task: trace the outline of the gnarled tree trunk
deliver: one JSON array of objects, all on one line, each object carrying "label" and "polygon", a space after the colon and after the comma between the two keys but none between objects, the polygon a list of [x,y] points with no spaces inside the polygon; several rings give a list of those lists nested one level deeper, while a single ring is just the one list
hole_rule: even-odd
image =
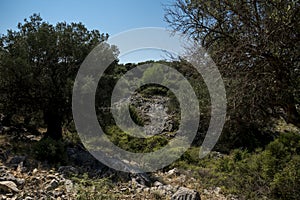
[{"label": "gnarled tree trunk", "polygon": [[289,104],[287,104],[284,109],[286,113],[286,116],[283,116],[286,122],[289,123],[290,123],[300,128],[300,115],[297,110],[295,104],[291,103]]},{"label": "gnarled tree trunk", "polygon": [[47,126],[47,131],[45,137],[49,137],[56,140],[62,139],[62,117],[59,113],[58,111],[52,110],[48,110],[44,112],[44,120]]}]

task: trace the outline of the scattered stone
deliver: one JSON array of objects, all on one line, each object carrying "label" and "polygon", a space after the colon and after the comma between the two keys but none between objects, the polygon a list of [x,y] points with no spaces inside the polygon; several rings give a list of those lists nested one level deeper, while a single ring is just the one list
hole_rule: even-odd
[{"label": "scattered stone", "polygon": [[18,185],[19,186],[23,186],[25,182],[25,180],[23,179],[16,178],[15,176],[7,172],[3,172],[1,176],[0,174],[0,181],[11,181]]},{"label": "scattered stone", "polygon": [[182,187],[180,187],[178,191],[174,194],[173,195],[171,199],[172,200],[201,200],[200,195],[197,191]]},{"label": "scattered stone", "polygon": [[47,177],[48,179],[52,179],[59,180],[59,177],[56,175],[51,174],[47,175]]},{"label": "scattered stone", "polygon": [[0,174],[2,174],[8,171],[8,168],[4,166],[0,166]]},{"label": "scattered stone", "polygon": [[65,179],[65,186],[67,193],[71,193],[73,190],[73,182],[72,181],[67,179],[66,181]]},{"label": "scattered stone", "polygon": [[150,192],[150,188],[147,187],[143,189],[144,192],[149,193]]},{"label": "scattered stone", "polygon": [[53,179],[45,188],[47,191],[52,190],[58,187],[59,184],[57,180]]},{"label": "scattered stone", "polygon": [[16,184],[14,182],[10,181],[0,181],[0,190],[3,190],[5,192],[11,192],[11,191],[15,192],[19,192],[19,189],[18,189]]},{"label": "scattered stone", "polygon": [[136,193],[141,193],[143,190],[144,189],[138,188],[136,189]]},{"label": "scattered stone", "polygon": [[23,162],[23,161],[19,163],[17,167],[17,172],[21,172],[21,173],[26,171],[26,167],[22,166],[24,165]]},{"label": "scattered stone", "polygon": [[38,169],[36,167],[32,172],[33,176],[34,175],[38,173]]},{"label": "scattered stone", "polygon": [[174,192],[174,187],[173,187],[170,185],[164,185],[164,189],[169,192]]},{"label": "scattered stone", "polygon": [[91,169],[98,169],[96,170],[102,169],[106,167],[95,158],[87,151],[82,147],[80,146],[78,146],[74,148],[67,148],[67,153],[69,161],[73,163],[78,166],[87,167]]},{"label": "scattered stone", "polygon": [[175,178],[176,182],[184,183],[186,180],[186,175],[182,174],[181,175]]},{"label": "scattered stone", "polygon": [[121,188],[120,191],[123,192],[124,192],[128,190],[128,188]]},{"label": "scattered stone", "polygon": [[211,158],[218,159],[223,158],[223,155],[219,152],[213,151],[209,153],[209,157]]},{"label": "scattered stone", "polygon": [[25,183],[25,179],[22,179],[16,178],[16,182],[15,183],[19,186],[23,186]]},{"label": "scattered stone", "polygon": [[218,195],[219,194],[221,193],[221,188],[219,187],[217,187],[214,189],[214,193]]},{"label": "scattered stone", "polygon": [[80,172],[77,170],[78,169],[72,166],[61,166],[60,168],[59,166],[58,172],[61,173],[66,176],[69,176],[78,174]]},{"label": "scattered stone", "polygon": [[155,181],[153,185],[153,186],[158,187],[163,185],[161,182],[157,181]]},{"label": "scattered stone", "polygon": [[16,181],[16,180],[15,176],[8,172],[5,172],[1,174],[0,177],[0,181]]},{"label": "scattered stone", "polygon": [[17,198],[18,197],[14,196],[9,199],[7,200],[17,200]]},{"label": "scattered stone", "polygon": [[206,189],[204,189],[203,192],[203,194],[207,194],[206,195],[210,194],[208,190]]},{"label": "scattered stone", "polygon": [[151,181],[147,174],[145,173],[138,173],[140,174],[136,174],[132,175],[133,179],[132,177],[132,181],[135,180],[137,184],[139,184],[145,186],[149,186],[151,185]]},{"label": "scattered stone", "polygon": [[22,161],[24,164],[25,159],[26,161],[26,156],[15,156],[9,159],[8,160],[8,164],[14,167],[17,167]]},{"label": "scattered stone", "polygon": [[170,176],[178,173],[178,172],[177,168],[175,168],[170,170],[166,173],[166,174]]},{"label": "scattered stone", "polygon": [[52,193],[54,197],[56,197],[57,198],[63,194],[63,191],[59,190],[60,189],[55,189]]}]

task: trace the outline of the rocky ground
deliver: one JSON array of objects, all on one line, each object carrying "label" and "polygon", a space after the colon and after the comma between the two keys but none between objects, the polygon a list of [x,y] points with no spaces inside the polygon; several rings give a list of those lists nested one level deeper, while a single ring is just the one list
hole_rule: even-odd
[{"label": "rocky ground", "polygon": [[[190,199],[195,200],[200,199],[205,200],[222,199],[238,199],[232,196],[225,196],[219,187],[211,188],[202,188],[200,181],[191,176],[191,171],[180,170],[175,168],[167,171],[160,171],[150,174],[131,174],[113,171],[97,161],[87,152],[80,146],[67,148],[69,162],[64,166],[57,164],[55,166],[51,165],[46,161],[37,161],[24,151],[20,151],[16,154],[13,143],[16,138],[6,135],[0,134],[0,198],[9,200],[18,199],[24,199],[28,200],[35,199],[131,199],[165,199],[180,200]],[[24,134],[22,137],[17,139],[16,144],[24,144],[30,149],[30,142],[36,142],[40,136],[31,136]]]},{"label": "rocky ground", "polygon": [[[8,168],[2,165],[0,168],[1,177],[0,178],[0,199],[12,200],[15,199],[24,199],[28,200],[39,199],[80,199],[80,190],[84,188],[66,174],[77,172],[76,168],[69,166],[65,167],[61,167],[57,170],[49,170],[35,169],[28,171],[22,171],[21,163],[17,169]],[[221,189],[217,187],[213,189],[212,188],[201,191],[197,191],[192,188],[197,188],[197,180],[187,179],[186,175],[180,174],[177,173],[176,168],[165,173],[158,172],[153,175],[164,180],[161,182],[157,180],[149,184],[145,182],[140,175],[132,175],[131,180],[127,182],[115,183],[113,187],[102,191],[104,194],[92,195],[95,197],[104,197],[116,199],[172,199],[176,200],[183,199],[190,199],[194,200],[201,199],[233,199],[235,198],[226,197],[222,194]],[[97,193],[94,188],[93,193]],[[180,185],[188,185],[185,187]]]}]

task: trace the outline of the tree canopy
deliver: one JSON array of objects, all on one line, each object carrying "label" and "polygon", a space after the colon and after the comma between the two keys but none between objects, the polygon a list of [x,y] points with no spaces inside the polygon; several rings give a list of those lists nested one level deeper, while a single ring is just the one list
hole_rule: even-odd
[{"label": "tree canopy", "polygon": [[182,32],[200,42],[207,50],[219,68],[224,78],[227,88],[229,108],[228,111],[231,121],[237,121],[236,125],[244,126],[253,122],[256,125],[265,126],[270,117],[283,117],[286,121],[300,127],[300,116],[296,106],[299,106],[300,82],[299,74],[300,74],[299,54],[300,50],[300,25],[299,21],[300,15],[300,5],[299,1],[291,0],[274,0],[270,1],[256,0],[214,0],[210,1],[200,0],[178,0],[172,5],[166,6],[166,12],[165,19],[173,30]]},{"label": "tree canopy", "polygon": [[33,14],[29,19],[25,19],[23,23],[19,23],[17,31],[8,30],[7,34],[1,36],[0,41],[0,92],[0,111],[10,117],[15,114],[19,114],[25,118],[26,124],[30,122],[34,116],[41,116],[42,120],[47,126],[47,135],[58,140],[62,135],[62,124],[71,118],[71,93],[76,74],[82,62],[91,50],[98,44],[104,41],[108,38],[108,34],[101,33],[97,30],[89,30],[81,23],[71,23],[61,22],[54,25],[42,20],[39,14]]}]

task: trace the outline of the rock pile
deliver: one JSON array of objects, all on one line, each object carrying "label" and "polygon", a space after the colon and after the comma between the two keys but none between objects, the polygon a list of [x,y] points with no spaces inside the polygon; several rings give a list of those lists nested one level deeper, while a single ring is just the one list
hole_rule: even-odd
[{"label": "rock pile", "polygon": [[72,181],[64,177],[64,175],[56,172],[52,170],[41,170],[35,169],[31,171],[23,172],[25,171],[19,171],[18,168],[16,170],[8,168],[4,166],[0,166],[0,199],[7,200],[24,199],[28,200],[39,199],[75,199],[76,192],[74,189]]},{"label": "rock pile", "polygon": [[[78,190],[76,183],[69,178],[71,174],[81,173],[76,167],[70,166],[64,166],[60,167],[56,170],[44,170],[35,168],[34,170],[20,171],[20,166],[15,169],[6,167],[2,165],[0,168],[0,199],[7,200],[34,200],[36,199],[41,200],[52,199],[65,200],[75,199],[77,198]],[[179,182],[177,181],[181,180],[181,183],[188,182],[185,175],[179,173],[177,169],[173,169],[166,172],[158,172],[151,176],[151,178],[146,174],[127,174],[131,180],[122,182],[114,182],[113,188],[108,190],[109,193],[114,194],[120,199],[156,199],[181,200],[232,200],[238,198],[225,197],[222,193],[220,188],[205,189],[202,191],[196,191],[192,188],[187,187]],[[162,181],[154,179],[158,176]]]}]

